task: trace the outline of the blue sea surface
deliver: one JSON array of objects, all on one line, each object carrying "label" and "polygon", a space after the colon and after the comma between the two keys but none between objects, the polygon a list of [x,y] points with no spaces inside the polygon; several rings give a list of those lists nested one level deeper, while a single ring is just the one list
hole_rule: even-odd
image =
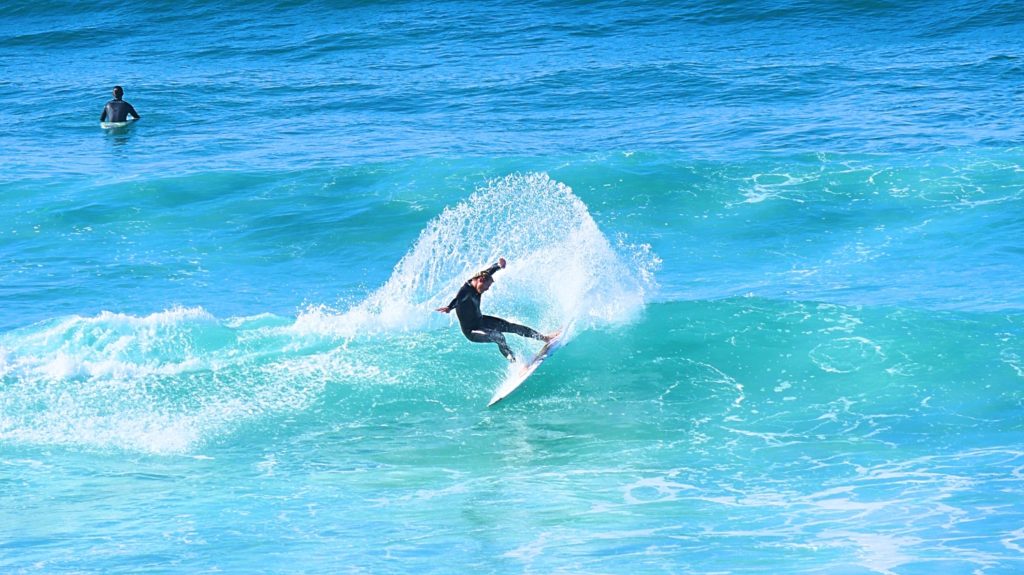
[{"label": "blue sea surface", "polygon": [[[1024,572],[1024,5],[1013,1],[418,2],[15,1],[0,7],[0,304],[0,573],[41,573],[439,573],[636,574],[659,573],[995,574]],[[569,342],[508,399],[488,410],[490,394],[514,371],[494,346],[467,342],[453,317],[438,313],[469,276],[500,258],[509,260],[482,301],[485,312],[549,332],[570,325]],[[143,118],[125,128],[100,129],[98,117],[116,83]],[[530,357],[541,343],[509,335],[517,356]]]}]

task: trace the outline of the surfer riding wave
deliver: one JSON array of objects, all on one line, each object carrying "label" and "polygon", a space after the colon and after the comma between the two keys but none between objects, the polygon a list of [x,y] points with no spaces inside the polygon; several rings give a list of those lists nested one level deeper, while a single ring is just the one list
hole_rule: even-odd
[{"label": "surfer riding wave", "polygon": [[481,297],[493,284],[493,274],[506,266],[506,260],[500,257],[498,262],[472,276],[462,287],[450,303],[435,310],[444,313],[448,313],[455,309],[459,320],[462,332],[467,339],[476,343],[492,342],[497,344],[501,353],[512,363],[516,359],[505,338],[504,333],[510,333],[546,342],[550,341],[558,334],[544,335],[529,327],[513,323],[501,318],[481,314]]}]

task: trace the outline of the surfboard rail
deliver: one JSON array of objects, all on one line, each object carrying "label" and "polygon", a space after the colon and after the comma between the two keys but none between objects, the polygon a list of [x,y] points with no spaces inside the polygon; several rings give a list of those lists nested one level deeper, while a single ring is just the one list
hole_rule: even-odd
[{"label": "surfboard rail", "polygon": [[518,373],[510,374],[502,384],[496,390],[486,407],[491,407],[507,397],[518,388],[538,369],[540,365],[556,351],[565,345],[568,340],[567,328],[563,328],[555,338],[545,344],[534,356],[529,363],[522,367]]}]

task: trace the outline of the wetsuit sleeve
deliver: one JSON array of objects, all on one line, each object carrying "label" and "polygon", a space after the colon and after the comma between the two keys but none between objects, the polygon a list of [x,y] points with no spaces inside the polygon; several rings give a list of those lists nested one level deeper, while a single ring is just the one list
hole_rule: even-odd
[{"label": "wetsuit sleeve", "polygon": [[467,281],[462,287],[447,307],[451,310],[454,310],[460,301],[465,298],[468,289],[472,289],[472,287]]},{"label": "wetsuit sleeve", "polygon": [[[455,297],[447,307],[450,309],[454,309],[461,300],[463,300],[470,290],[474,289],[471,284],[467,281],[459,291]],[[495,263],[485,270],[488,274],[492,275],[502,268],[498,263]]]},{"label": "wetsuit sleeve", "polygon": [[131,104],[128,104],[128,114],[132,116],[136,120],[140,118],[140,116],[139,115]]},{"label": "wetsuit sleeve", "polygon": [[104,105],[104,107],[99,120],[101,122],[105,121],[107,117],[108,110],[108,106]]}]

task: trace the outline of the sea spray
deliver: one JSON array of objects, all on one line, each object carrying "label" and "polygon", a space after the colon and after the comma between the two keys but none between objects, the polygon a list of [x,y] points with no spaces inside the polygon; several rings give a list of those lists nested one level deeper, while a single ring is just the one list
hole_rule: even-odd
[{"label": "sea spray", "polygon": [[[301,413],[327,394],[336,403],[352,402],[353,413],[378,400],[383,389],[425,397],[475,396],[479,389],[464,384],[474,377],[453,377],[424,359],[450,355],[450,318],[432,311],[447,302],[469,275],[503,255],[510,263],[485,301],[487,311],[549,332],[574,323],[574,332],[635,319],[653,285],[653,271],[659,262],[647,246],[632,246],[620,236],[614,246],[602,233],[581,200],[568,187],[544,174],[515,174],[491,181],[429,223],[383,285],[347,311],[337,312],[324,305],[310,307],[293,320],[254,310],[255,315],[220,319],[200,307],[177,307],[143,316],[107,311],[92,317],[68,316],[5,333],[0,339],[1,406],[0,439],[27,443],[164,453],[187,452],[211,440],[280,415]],[[454,338],[468,365],[501,366],[500,355]],[[520,354],[536,342],[510,338]]]},{"label": "sea spray", "polygon": [[600,230],[583,202],[567,186],[543,173],[514,174],[490,181],[464,201],[445,210],[423,230],[412,248],[403,256],[384,285],[359,304],[328,322],[320,309],[298,318],[297,327],[307,328],[311,325],[348,337],[438,326],[433,309],[447,304],[463,282],[474,273],[503,256],[510,263],[497,277],[496,286],[487,297],[488,312],[549,330],[572,323],[583,329],[593,325],[629,321],[642,307],[655,282],[653,272],[661,262],[648,246],[635,246],[622,239],[614,246]]}]

